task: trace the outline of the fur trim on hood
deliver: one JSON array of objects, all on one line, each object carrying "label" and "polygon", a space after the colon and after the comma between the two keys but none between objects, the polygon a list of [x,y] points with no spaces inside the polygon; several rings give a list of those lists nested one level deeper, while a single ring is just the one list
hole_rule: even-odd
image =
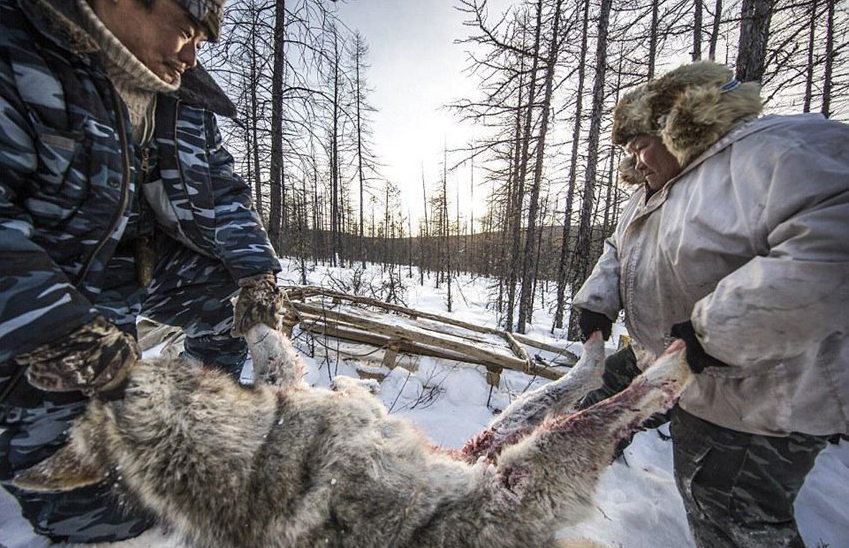
[{"label": "fur trim on hood", "polygon": [[760,86],[757,82],[740,83],[735,80],[732,70],[723,65],[708,61],[697,61],[677,68],[628,92],[614,108],[612,138],[614,144],[624,145],[632,138],[641,134],[660,136],[668,149],[684,167],[722,137],[741,118],[759,114],[762,109]]},{"label": "fur trim on hood", "polygon": [[[60,46],[74,54],[87,54],[98,53],[100,48],[96,43],[83,29],[81,22],[82,17],[76,5],[76,0],[18,0],[19,7],[37,29]],[[199,63],[184,73],[181,86],[174,94],[181,100],[191,105],[202,108],[223,116],[234,118],[237,114],[237,108]]]}]

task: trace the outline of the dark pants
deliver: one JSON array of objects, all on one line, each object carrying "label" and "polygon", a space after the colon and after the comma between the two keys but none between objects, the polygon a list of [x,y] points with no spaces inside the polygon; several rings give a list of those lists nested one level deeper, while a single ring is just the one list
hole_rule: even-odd
[{"label": "dark pants", "polygon": [[198,254],[164,235],[157,239],[157,256],[166,258],[158,262],[141,311],[142,315],[162,323],[182,327],[186,336],[184,348],[187,354],[209,366],[225,370],[238,380],[248,352],[245,339],[231,337],[230,332],[233,322],[233,308],[230,300],[238,291],[238,286],[229,273],[219,261]]},{"label": "dark pants", "polygon": [[[23,376],[4,404],[0,438],[0,482],[20,503],[24,517],[31,522],[35,531],[56,541],[79,542],[116,541],[136,536],[153,524],[150,517],[126,506],[108,485],[97,485],[60,493],[34,493],[15,489],[8,481],[16,474],[48,457],[65,444],[71,421],[83,411],[87,400],[79,393],[46,393],[31,387]],[[139,312],[159,322],[182,327],[186,333],[185,353],[210,366],[221,368],[238,378],[247,354],[245,340],[229,336],[233,313],[230,297],[238,291],[236,283],[220,262],[197,254],[163,235],[157,241],[157,257],[161,258],[154,271],[154,279],[146,291],[137,284],[133,256],[119,252],[109,265],[109,272],[95,307],[121,329],[135,334],[135,320]],[[0,393],[12,382],[16,364],[0,364]]]},{"label": "dark pants", "polygon": [[671,429],[676,483],[683,500],[689,524],[697,545],[704,548],[747,547],[783,547],[804,548],[794,517],[794,501],[817,456],[827,445],[828,437],[794,433],[785,437],[777,437],[749,434],[717,426],[677,408],[672,413]]},{"label": "dark pants", "polygon": [[0,436],[0,479],[3,485],[17,500],[24,516],[32,525],[35,532],[48,537],[55,542],[89,542],[112,541],[135,537],[152,525],[153,519],[138,511],[127,508],[106,483],[57,493],[43,493],[20,490],[12,486],[10,481],[15,474],[38,463],[51,455],[65,444],[70,422],[85,410],[86,401],[81,394],[66,394],[55,402],[42,400],[41,405],[34,408],[13,407],[8,409],[3,425],[4,430]]}]

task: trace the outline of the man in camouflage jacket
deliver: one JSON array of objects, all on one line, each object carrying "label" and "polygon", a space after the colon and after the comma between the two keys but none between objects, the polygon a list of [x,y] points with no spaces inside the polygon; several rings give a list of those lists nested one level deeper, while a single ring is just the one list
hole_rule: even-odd
[{"label": "man in camouflage jacket", "polygon": [[104,485],[53,495],[28,493],[13,489],[5,480],[50,455],[65,443],[67,424],[82,411],[88,397],[119,397],[124,374],[140,354],[135,341],[135,320],[139,314],[183,328],[187,335],[184,355],[238,374],[247,354],[244,340],[229,335],[233,314],[229,299],[241,286],[273,276],[280,266],[251,202],[250,189],[232,170],[233,160],[222,144],[214,113],[233,117],[236,109],[200,66],[194,68],[199,42],[217,38],[224,0],[0,0],[0,359],[0,392],[3,406],[0,440],[0,479],[16,498],[36,531],[58,541],[85,542],[122,539],[137,535],[149,525],[148,518],[125,512]]}]

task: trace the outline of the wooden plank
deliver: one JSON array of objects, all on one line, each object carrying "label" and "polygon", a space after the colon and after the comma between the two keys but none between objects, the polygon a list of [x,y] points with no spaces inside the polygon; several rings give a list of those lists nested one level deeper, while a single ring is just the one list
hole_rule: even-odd
[{"label": "wooden plank", "polygon": [[[301,323],[301,328],[309,332],[359,343],[363,343],[379,347],[385,346],[390,342],[390,337],[372,332],[367,332],[338,324],[333,321],[325,322],[319,319],[313,320],[311,319]],[[493,360],[447,351],[441,348],[430,346],[413,341],[400,339],[399,344],[399,352],[426,356],[484,366],[489,370],[499,368],[493,364]],[[508,369],[518,370],[552,380],[556,380],[562,376],[562,372],[533,364],[528,368],[516,369],[507,366]]]},{"label": "wooden plank", "polygon": [[[316,335],[324,335],[352,342],[368,344],[379,347],[383,346],[388,343],[389,338],[352,329],[347,329],[334,324],[326,324],[322,323],[313,323],[302,324],[302,329]],[[402,341],[399,345],[399,352],[415,355],[419,355],[484,366],[490,369],[497,367],[492,365],[491,361],[478,359],[470,356],[460,355],[409,341]],[[561,377],[562,373],[556,370],[536,367],[538,375],[551,380],[555,380]]]},{"label": "wooden plank", "polygon": [[518,333],[513,333],[512,335],[517,341],[529,346],[564,356],[572,363],[576,363],[578,358],[576,354],[567,348],[553,345],[539,341]]},{"label": "wooden plank", "polygon": [[488,368],[486,374],[486,379],[488,384],[497,388],[500,384],[501,374],[504,369],[500,368]]},{"label": "wooden plank", "polygon": [[503,337],[499,334],[481,332],[469,330],[455,325],[451,325],[427,318],[416,318],[397,315],[389,316],[385,313],[359,307],[353,303],[345,303],[338,311],[368,318],[385,323],[388,316],[394,319],[393,323],[397,325],[406,325],[413,328],[433,332],[437,334],[457,337],[489,345],[503,343]]},{"label": "wooden plank", "polygon": [[384,356],[382,364],[390,369],[394,369],[399,349],[400,344],[401,340],[396,338],[390,340],[386,349],[384,353]]},{"label": "wooden plank", "polygon": [[[442,316],[386,303],[372,298],[349,295],[313,286],[300,287],[289,287],[285,289],[290,297],[300,297],[303,301],[289,301],[302,317],[302,321],[327,321],[326,333],[331,336],[333,331],[340,338],[381,346],[385,346],[389,339],[400,339],[399,351],[483,365],[493,372],[500,367],[552,379],[558,379],[562,373],[541,366],[529,357],[525,350],[512,335],[501,330],[484,327]],[[345,301],[367,305],[405,315],[413,319],[422,318],[463,328],[473,332],[491,335],[506,341],[511,355],[488,351],[477,345],[490,344],[497,348],[497,342],[475,340],[476,344],[468,344],[469,338],[455,333],[444,332],[434,327],[420,324],[414,326],[390,325],[382,321],[332,309],[305,302],[305,298],[320,296],[331,298],[333,302]],[[449,336],[452,340],[437,336],[432,333]],[[560,354],[564,349],[556,349]]]},{"label": "wooden plank", "polygon": [[519,344],[511,332],[504,332],[503,335],[506,340],[513,351],[518,357],[526,362],[531,362],[530,358],[525,349]]},{"label": "wooden plank", "polygon": [[360,296],[348,295],[330,290],[314,286],[303,287],[291,286],[282,288],[288,292],[292,290],[295,294],[300,293],[304,299],[309,296],[321,295],[337,299],[360,303],[400,313],[415,318],[426,318],[478,332],[500,335],[502,331],[492,328],[485,327],[444,316],[438,315],[384,302],[376,299]]},{"label": "wooden plank", "polygon": [[[407,333],[415,333],[415,338],[422,339],[430,336],[441,341],[452,341],[471,346],[482,351],[489,351],[505,357],[515,357],[515,355],[506,345],[503,337],[463,331],[456,328],[451,331],[435,331],[426,326],[421,326],[418,322],[406,323],[403,319],[396,316],[388,316],[372,311],[363,311],[357,308],[346,308],[341,310],[321,308],[314,304],[296,303],[295,305],[303,317],[322,318],[326,317],[337,323],[361,329],[370,330],[376,329],[383,334],[391,337],[397,332],[397,328],[403,330]],[[365,322],[377,322],[381,327],[368,327]],[[327,312],[332,311],[335,316],[331,318]]]},{"label": "wooden plank", "polygon": [[299,310],[310,313],[323,315],[328,318],[347,323],[391,337],[396,337],[432,345],[482,359],[492,360],[494,365],[500,365],[505,368],[523,371],[528,362],[520,359],[513,355],[501,354],[484,350],[475,345],[462,342],[438,337],[422,331],[396,325],[388,325],[374,320],[332,310],[323,309],[304,303],[293,303]]}]

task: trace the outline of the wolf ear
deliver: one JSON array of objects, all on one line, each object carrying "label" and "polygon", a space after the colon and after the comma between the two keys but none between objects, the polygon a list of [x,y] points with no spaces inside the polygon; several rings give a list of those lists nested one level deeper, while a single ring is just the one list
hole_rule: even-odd
[{"label": "wolf ear", "polygon": [[105,480],[107,476],[104,471],[83,461],[69,444],[50,457],[16,476],[11,482],[14,486],[24,490],[41,492],[52,491],[68,491],[78,488],[95,484]]}]

